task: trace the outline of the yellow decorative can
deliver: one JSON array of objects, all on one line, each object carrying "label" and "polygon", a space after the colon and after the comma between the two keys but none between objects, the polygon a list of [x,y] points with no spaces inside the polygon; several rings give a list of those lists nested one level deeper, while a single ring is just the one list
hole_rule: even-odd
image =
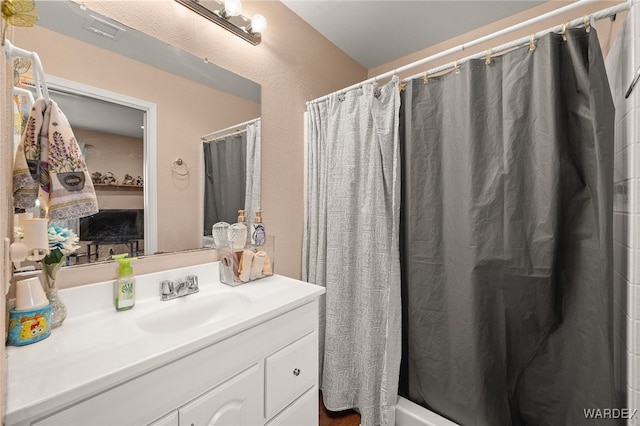
[{"label": "yellow decorative can", "polygon": [[51,334],[51,330],[50,326],[51,318],[52,305],[50,304],[44,307],[19,311],[14,309],[10,309],[7,345],[21,346],[33,343],[46,339]]}]

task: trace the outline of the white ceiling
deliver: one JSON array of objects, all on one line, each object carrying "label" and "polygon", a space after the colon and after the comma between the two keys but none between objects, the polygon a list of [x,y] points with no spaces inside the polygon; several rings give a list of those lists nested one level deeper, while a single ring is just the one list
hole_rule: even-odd
[{"label": "white ceiling", "polygon": [[284,4],[365,68],[369,69],[388,62],[536,6],[545,1],[514,0],[510,1],[502,0],[436,0],[393,1],[385,0],[281,0]]}]

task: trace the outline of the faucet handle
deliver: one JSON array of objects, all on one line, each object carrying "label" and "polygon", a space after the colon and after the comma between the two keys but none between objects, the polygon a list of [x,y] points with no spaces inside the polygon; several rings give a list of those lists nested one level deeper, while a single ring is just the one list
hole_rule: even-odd
[{"label": "faucet handle", "polygon": [[187,275],[186,280],[188,284],[188,288],[189,290],[194,292],[199,290],[199,286],[198,279],[197,275]]},{"label": "faucet handle", "polygon": [[172,295],[174,292],[174,286],[172,281],[167,280],[163,280],[161,283],[161,294],[164,296]]}]

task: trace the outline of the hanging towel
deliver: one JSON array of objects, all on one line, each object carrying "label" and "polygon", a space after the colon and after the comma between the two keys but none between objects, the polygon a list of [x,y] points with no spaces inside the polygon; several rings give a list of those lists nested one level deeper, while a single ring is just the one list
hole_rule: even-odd
[{"label": "hanging towel", "polygon": [[17,208],[28,209],[33,208],[38,197],[41,152],[40,133],[42,129],[46,107],[46,103],[44,99],[37,99],[31,109],[30,114],[15,155],[13,174],[13,186],[14,206]]},{"label": "hanging towel", "polygon": [[[50,185],[49,190],[49,217],[53,220],[66,220],[89,216],[98,212],[97,199],[91,178],[77,141],[66,117],[55,102],[51,101],[49,108],[51,113],[48,128],[48,143],[46,155],[46,159]],[[44,158],[45,153],[43,149],[41,154]]]}]

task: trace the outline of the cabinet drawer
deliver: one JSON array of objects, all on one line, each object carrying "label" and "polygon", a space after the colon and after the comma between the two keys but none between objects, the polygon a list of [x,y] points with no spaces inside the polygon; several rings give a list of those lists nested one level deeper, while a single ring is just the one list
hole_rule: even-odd
[{"label": "cabinet drawer", "polygon": [[319,395],[317,387],[314,386],[301,397],[270,421],[266,426],[318,426],[319,422]]},{"label": "cabinet drawer", "polygon": [[265,415],[268,420],[317,383],[318,379],[318,341],[317,332],[313,332],[285,347],[279,351],[266,358],[265,363],[266,396],[265,409]]}]

